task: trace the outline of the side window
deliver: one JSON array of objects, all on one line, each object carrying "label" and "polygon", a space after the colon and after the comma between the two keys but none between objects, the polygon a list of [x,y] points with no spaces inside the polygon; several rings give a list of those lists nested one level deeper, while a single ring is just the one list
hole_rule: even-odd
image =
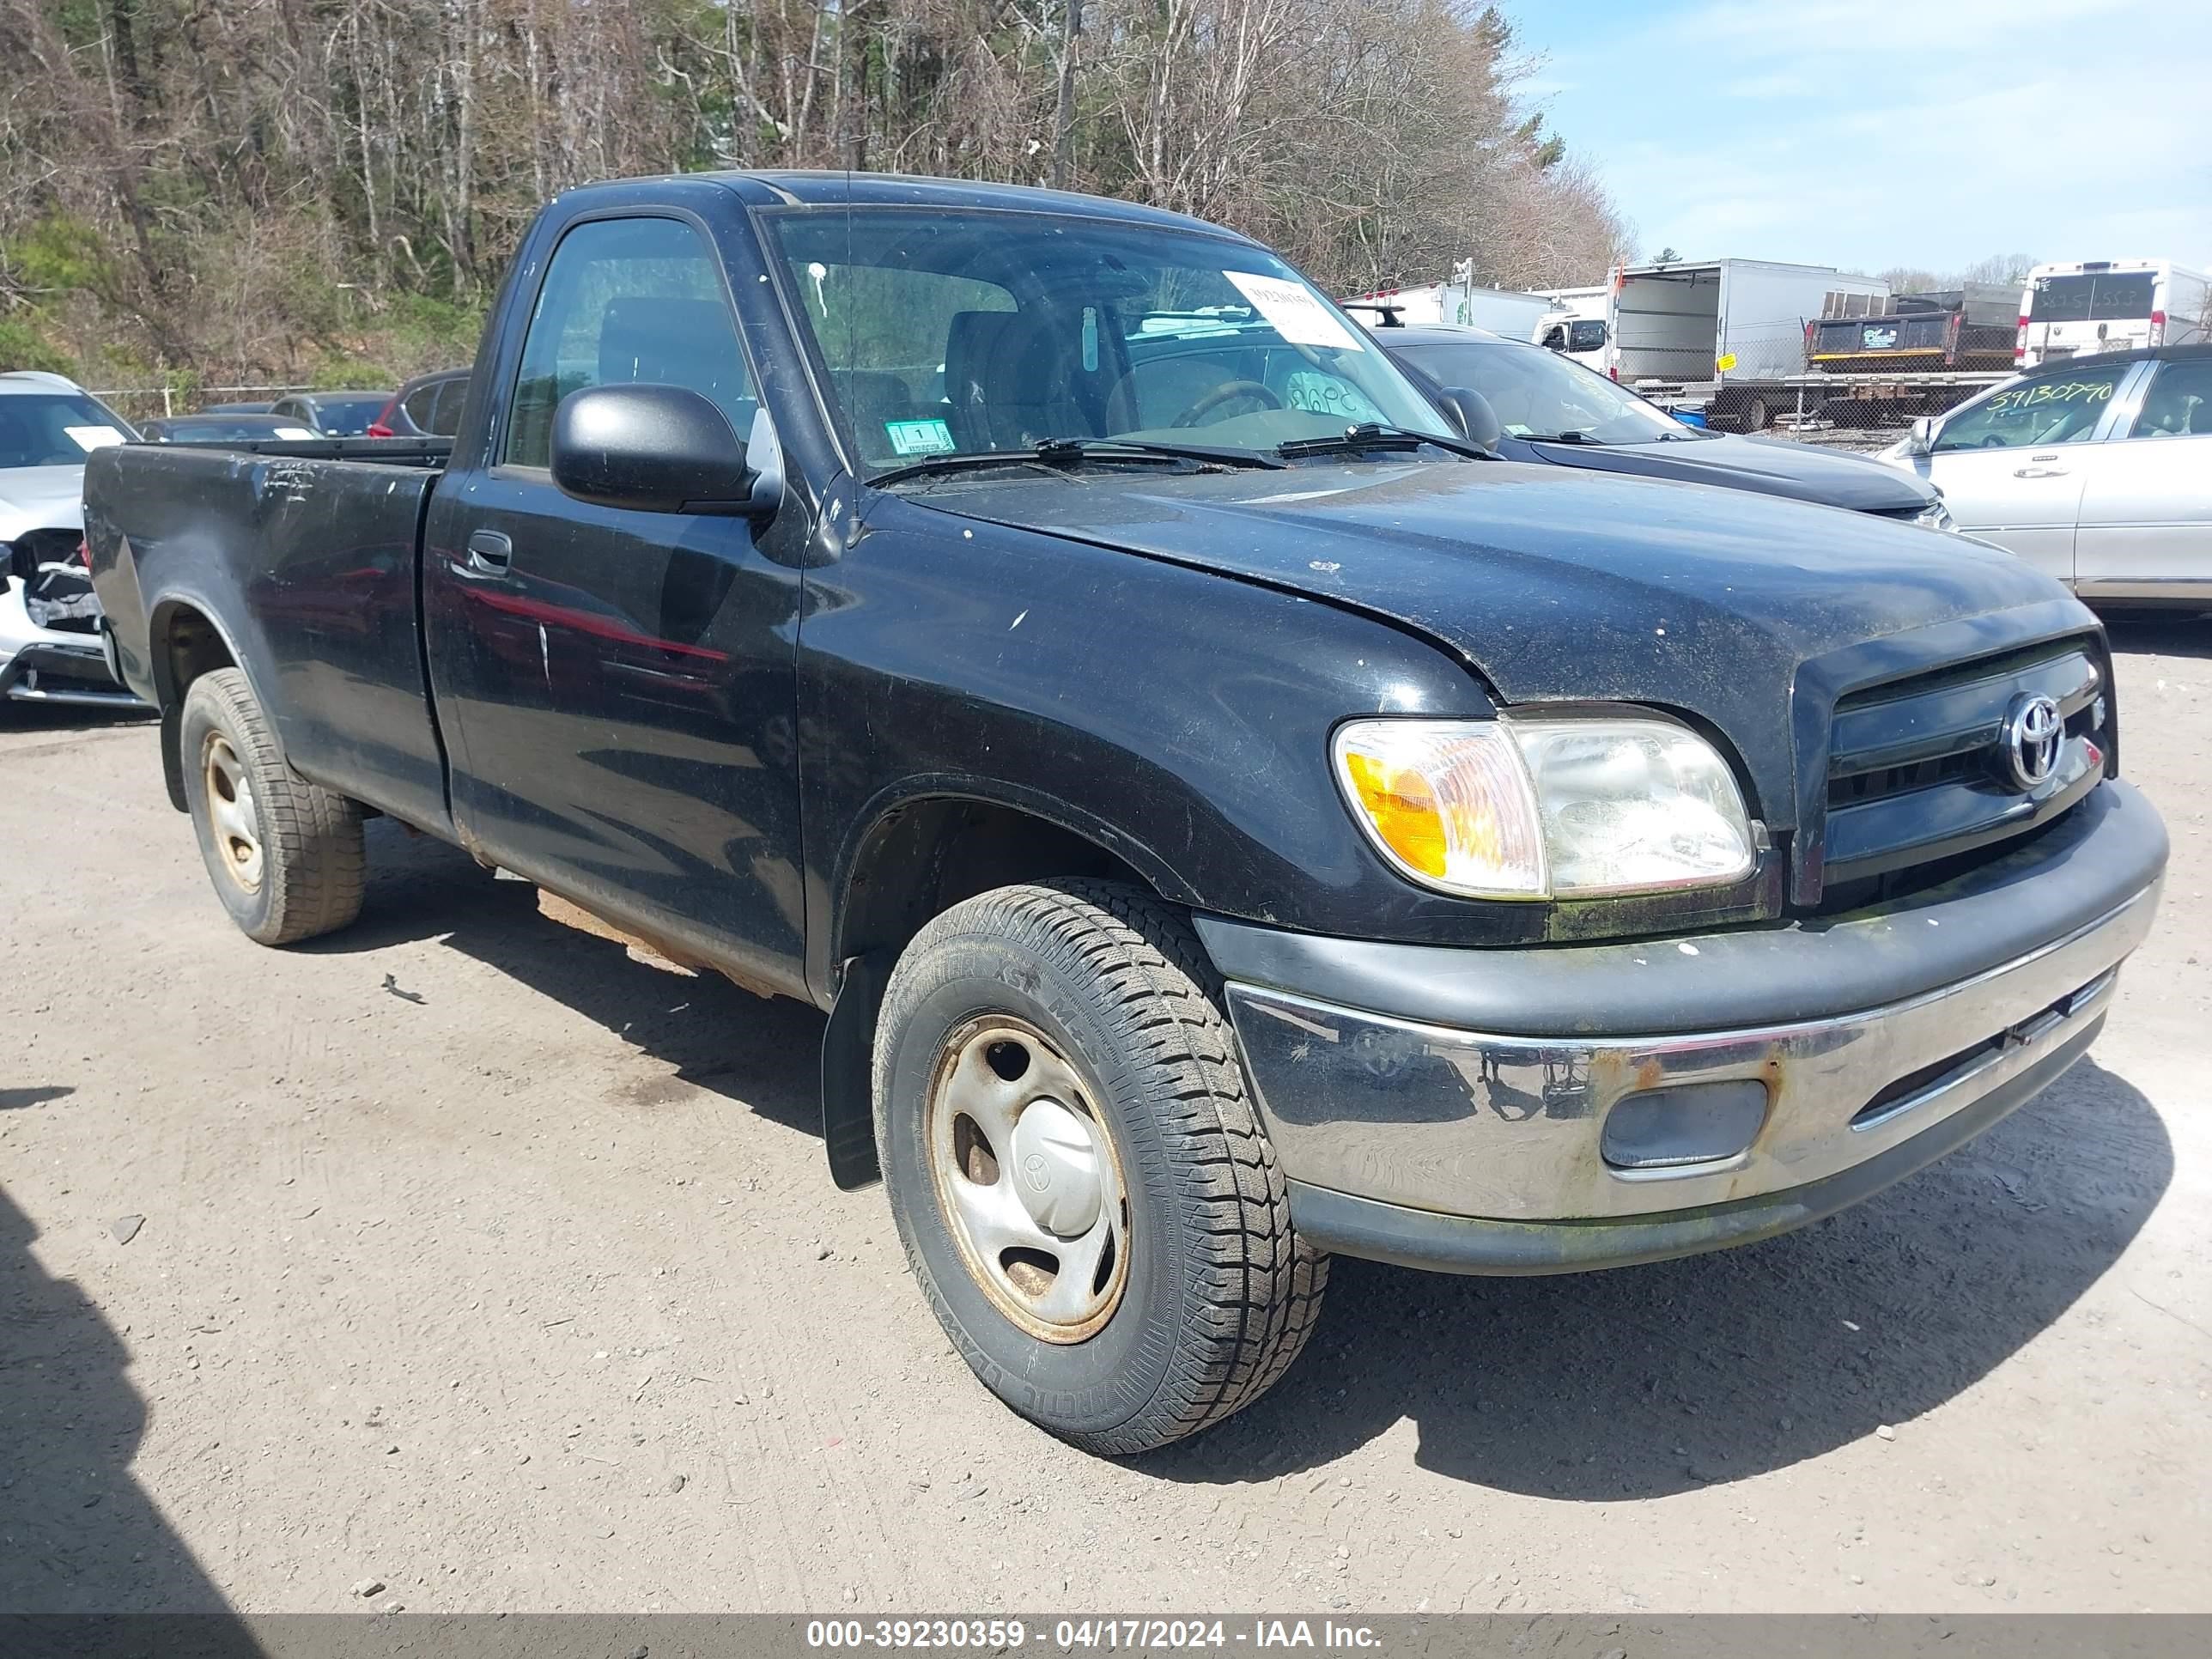
[{"label": "side window", "polygon": [[1540,343],[1544,348],[1557,351],[1563,351],[1568,349],[1568,330],[1563,325],[1553,325],[1547,330]]},{"label": "side window", "polygon": [[2130,439],[2212,435],[2212,358],[2167,362],[2159,365],[2136,420],[2125,436]]},{"label": "side window", "polygon": [[[457,434],[468,388],[466,378],[453,378],[440,383],[428,420],[418,422],[432,435],[450,437]],[[738,434],[742,438],[747,435],[742,429]]]},{"label": "side window", "polygon": [[1601,349],[1607,342],[1607,325],[1602,319],[1586,319],[1575,321],[1570,327],[1568,349],[1574,352],[1583,352]]},{"label": "side window", "polygon": [[637,383],[678,386],[700,392],[722,409],[742,442],[750,431],[757,398],[714,256],[698,232],[679,220],[640,217],[587,221],[568,230],[554,251],[525,339],[501,461],[508,465],[549,466],[550,428],[556,406],[568,393],[593,386]]},{"label": "side window", "polygon": [[434,430],[434,409],[441,386],[439,383],[434,382],[417,389],[410,394],[403,406],[409,420],[419,429],[426,432]]},{"label": "side window", "polygon": [[2120,363],[2095,367],[2083,365],[2033,377],[1972,405],[1945,422],[1933,447],[1937,453],[1973,449],[2051,446],[2087,441],[2109,407],[2116,388],[2133,365]]}]

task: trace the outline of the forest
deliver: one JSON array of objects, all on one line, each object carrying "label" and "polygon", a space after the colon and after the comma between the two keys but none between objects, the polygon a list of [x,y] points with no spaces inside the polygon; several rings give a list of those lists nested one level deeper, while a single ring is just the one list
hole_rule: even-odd
[{"label": "forest", "polygon": [[1470,257],[1480,280],[1510,287],[1598,281],[1627,233],[1597,180],[1521,95],[1534,67],[1498,11],[1449,0],[0,0],[0,366],[54,368],[99,386],[380,383],[470,359],[483,309],[531,214],[551,193],[592,179],[722,167],[854,168],[1062,185],[1194,213],[1266,240],[1336,292],[1437,279]]}]

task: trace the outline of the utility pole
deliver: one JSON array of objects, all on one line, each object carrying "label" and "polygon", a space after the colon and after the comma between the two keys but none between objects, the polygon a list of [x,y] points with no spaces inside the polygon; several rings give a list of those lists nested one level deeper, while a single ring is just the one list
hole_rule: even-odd
[{"label": "utility pole", "polygon": [[1080,32],[1082,0],[1064,0],[1055,116],[1055,146],[1050,181],[1054,188],[1066,189],[1072,185],[1074,153],[1075,69],[1078,41]]}]

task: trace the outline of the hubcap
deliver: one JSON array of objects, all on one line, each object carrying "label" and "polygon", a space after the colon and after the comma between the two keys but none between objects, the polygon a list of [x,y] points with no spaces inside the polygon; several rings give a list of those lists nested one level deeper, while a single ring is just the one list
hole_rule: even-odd
[{"label": "hubcap", "polygon": [[1113,1144],[1074,1068],[1036,1028],[1009,1016],[996,1015],[970,1022],[951,1035],[939,1055],[927,1108],[928,1144],[940,1206],[970,1274],[1004,1315],[1031,1335],[1058,1344],[1081,1341],[1103,1327],[1118,1304],[1128,1275],[1128,1204]]},{"label": "hubcap", "polygon": [[204,793],[211,826],[222,868],[239,886],[248,892],[257,891],[263,875],[263,854],[255,803],[246,773],[229,741],[220,733],[210,732],[204,750]]}]

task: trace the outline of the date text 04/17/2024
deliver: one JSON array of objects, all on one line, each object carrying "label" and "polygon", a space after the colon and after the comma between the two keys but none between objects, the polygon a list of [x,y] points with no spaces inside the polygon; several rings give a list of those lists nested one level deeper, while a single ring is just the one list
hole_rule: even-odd
[{"label": "date text 04/17/2024", "polygon": [[1372,1627],[1329,1620],[1254,1619],[1247,1627],[1232,1627],[1226,1619],[1097,1618],[1035,1621],[1004,1619],[866,1620],[855,1618],[810,1620],[805,1628],[806,1646],[819,1649],[981,1649],[1001,1652],[1021,1648],[1049,1628],[1052,1648],[1063,1652],[1117,1652],[1231,1647],[1373,1650],[1382,1644]]}]

